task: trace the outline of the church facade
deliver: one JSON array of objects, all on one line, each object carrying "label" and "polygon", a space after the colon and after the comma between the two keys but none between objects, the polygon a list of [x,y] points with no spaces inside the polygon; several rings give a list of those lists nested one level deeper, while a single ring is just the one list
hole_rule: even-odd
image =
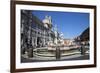
[{"label": "church facade", "polygon": [[48,46],[50,42],[56,44],[57,41],[54,40],[57,40],[59,37],[59,35],[57,31],[54,31],[52,30],[53,28],[52,20],[50,16],[45,16],[44,20],[42,21],[32,13],[34,11],[28,10],[21,10],[21,47],[23,54],[27,49],[32,48],[47,47]]}]

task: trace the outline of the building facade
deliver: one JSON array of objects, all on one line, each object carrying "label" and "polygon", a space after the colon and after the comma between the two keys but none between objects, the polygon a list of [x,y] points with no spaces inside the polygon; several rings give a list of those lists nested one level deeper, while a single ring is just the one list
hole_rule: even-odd
[{"label": "building facade", "polygon": [[34,48],[45,47],[49,45],[49,42],[55,43],[55,37],[57,38],[57,36],[55,36],[55,33],[55,32],[51,30],[53,28],[52,24],[52,20],[50,16],[45,16],[45,19],[42,21],[32,13],[34,12],[30,10],[21,10],[21,45],[22,53],[26,53],[24,52],[31,48],[34,49]]}]

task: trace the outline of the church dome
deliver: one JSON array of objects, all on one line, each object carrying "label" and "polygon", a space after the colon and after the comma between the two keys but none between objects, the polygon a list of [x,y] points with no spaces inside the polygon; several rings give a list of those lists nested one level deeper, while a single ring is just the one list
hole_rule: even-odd
[{"label": "church dome", "polygon": [[44,26],[49,27],[53,26],[52,25],[51,18],[51,16],[45,16],[45,19],[43,20]]}]

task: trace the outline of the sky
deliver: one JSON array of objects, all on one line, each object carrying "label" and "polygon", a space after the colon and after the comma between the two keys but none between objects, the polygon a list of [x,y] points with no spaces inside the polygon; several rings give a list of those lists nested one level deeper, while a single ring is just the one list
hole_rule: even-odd
[{"label": "sky", "polygon": [[52,20],[53,27],[55,25],[57,25],[58,31],[58,32],[62,33],[61,32],[63,33],[63,37],[66,39],[72,39],[80,35],[85,29],[89,27],[89,13],[84,13],[80,12],[82,13],[76,12],[65,12],[51,11],[43,11],[35,10],[34,9],[33,14],[38,17],[41,21],[45,18],[46,15],[51,16]]}]

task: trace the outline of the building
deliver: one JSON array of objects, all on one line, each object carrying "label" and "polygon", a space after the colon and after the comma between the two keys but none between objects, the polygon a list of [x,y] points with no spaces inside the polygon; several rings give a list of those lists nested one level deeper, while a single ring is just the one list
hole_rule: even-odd
[{"label": "building", "polygon": [[44,20],[42,21],[32,13],[34,11],[28,10],[21,10],[21,49],[22,53],[24,53],[30,49],[30,48],[35,49],[33,48],[46,47],[51,43],[49,42],[54,43],[58,44],[57,43],[57,40],[59,36],[59,34],[56,29],[54,32],[52,29],[53,28],[52,24],[52,20],[50,16],[45,16]]},{"label": "building", "polygon": [[32,29],[31,31],[32,27],[31,29],[32,19],[32,15],[31,11],[21,10],[21,52],[24,53],[29,49],[26,49],[32,47],[32,46],[31,42],[32,44],[31,38],[32,40],[31,34],[32,36]]},{"label": "building", "polygon": [[75,41],[81,44],[89,45],[89,38],[90,40],[89,35],[89,27],[85,29],[81,34],[82,35],[77,36],[75,39]]},{"label": "building", "polygon": [[64,46],[68,46],[75,45],[74,40],[75,39],[64,39]]}]

